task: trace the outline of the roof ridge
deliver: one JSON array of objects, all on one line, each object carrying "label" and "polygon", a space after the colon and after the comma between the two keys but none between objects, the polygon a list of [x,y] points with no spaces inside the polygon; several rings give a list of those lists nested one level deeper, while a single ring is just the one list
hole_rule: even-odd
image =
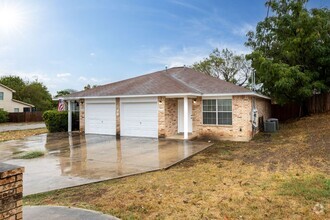
[{"label": "roof ridge", "polygon": [[[182,85],[190,89],[194,90],[194,91],[199,93],[202,94],[203,94],[201,91],[193,87],[191,87],[191,86],[180,79],[179,79],[175,77],[171,75],[173,74],[168,73],[170,74],[166,74],[167,76],[175,80]],[[181,68],[183,68],[182,66]]]},{"label": "roof ridge", "polygon": [[214,79],[222,81],[222,83],[224,83],[232,86],[236,86],[247,90],[251,91],[253,91],[243,86],[240,86],[231,82],[229,82],[223,79],[214,77],[210,75],[205,74],[196,70],[192,68],[189,68],[192,70],[198,73],[200,73],[206,77],[212,79]]}]

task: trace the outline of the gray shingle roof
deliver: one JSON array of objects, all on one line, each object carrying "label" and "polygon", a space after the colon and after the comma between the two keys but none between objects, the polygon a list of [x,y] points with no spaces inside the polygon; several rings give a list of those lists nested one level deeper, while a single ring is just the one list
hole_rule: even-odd
[{"label": "gray shingle roof", "polygon": [[105,96],[145,95],[162,94],[178,94],[182,93],[207,94],[228,94],[251,93],[252,91],[225,81],[211,77],[187,67],[176,67],[160,71],[112,83],[104,85],[91,89],[78,92],[65,96],[65,97],[82,97]]}]

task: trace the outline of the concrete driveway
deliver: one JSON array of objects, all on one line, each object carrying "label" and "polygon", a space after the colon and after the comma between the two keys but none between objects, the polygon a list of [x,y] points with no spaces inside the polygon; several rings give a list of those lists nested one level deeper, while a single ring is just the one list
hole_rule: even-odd
[{"label": "concrete driveway", "polygon": [[[211,143],[195,141],[183,141],[143,138],[123,137],[117,140],[114,136],[96,135],[81,135],[77,133],[70,134],[66,133],[55,133],[51,134],[45,134],[29,137],[25,139],[5,142],[0,143],[0,161],[25,167],[24,180],[24,195],[32,194],[95,182],[166,168],[186,158],[203,150],[211,145]],[[15,152],[33,150],[41,150],[47,152],[44,157],[27,160],[19,159],[12,159]]]}]

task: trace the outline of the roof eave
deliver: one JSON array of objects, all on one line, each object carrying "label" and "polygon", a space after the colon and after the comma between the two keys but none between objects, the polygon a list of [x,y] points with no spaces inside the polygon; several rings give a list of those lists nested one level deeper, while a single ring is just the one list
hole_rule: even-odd
[{"label": "roof eave", "polygon": [[116,98],[132,98],[137,97],[135,98],[142,97],[156,97],[160,96],[171,97],[179,97],[190,96],[194,97],[199,96],[210,96],[208,97],[217,96],[236,96],[245,95],[254,96],[266,99],[270,99],[272,98],[253,92],[245,92],[243,93],[214,93],[210,94],[192,93],[182,93],[162,94],[155,94],[135,95],[123,95],[103,96],[86,96],[66,97],[61,97],[55,98],[52,100],[56,101],[60,99],[66,100],[70,100],[89,99],[97,99]]},{"label": "roof eave", "polygon": [[14,99],[12,99],[12,101],[20,104],[26,105],[32,107],[36,107],[34,105],[21,101]]}]

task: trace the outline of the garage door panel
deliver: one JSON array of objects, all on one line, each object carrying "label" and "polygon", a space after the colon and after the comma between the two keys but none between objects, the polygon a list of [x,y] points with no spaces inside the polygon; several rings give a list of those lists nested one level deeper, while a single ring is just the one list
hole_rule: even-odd
[{"label": "garage door panel", "polygon": [[86,105],[85,126],[85,133],[94,134],[100,134],[115,135],[116,131],[116,125],[115,104],[111,103],[87,103]]},{"label": "garage door panel", "polygon": [[121,110],[121,135],[124,136],[150,137],[158,137],[158,107],[157,102],[153,103],[149,103],[122,103]]}]

